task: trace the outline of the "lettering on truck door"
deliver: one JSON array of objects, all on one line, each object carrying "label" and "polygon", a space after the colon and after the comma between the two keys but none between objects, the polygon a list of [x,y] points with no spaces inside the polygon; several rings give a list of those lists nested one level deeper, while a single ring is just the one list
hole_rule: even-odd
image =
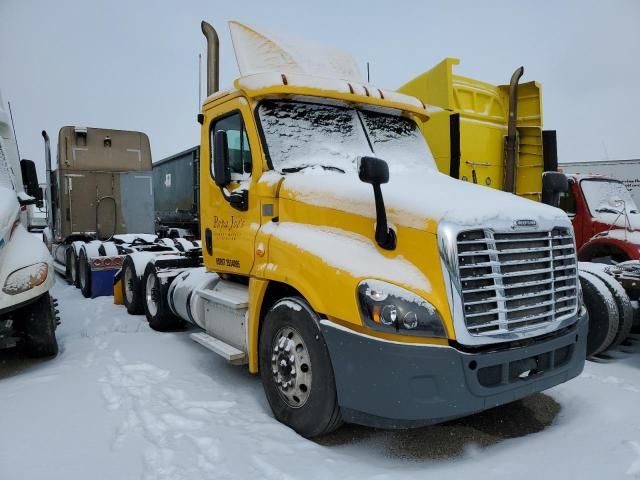
[{"label": "lettering on truck door", "polygon": [[[207,267],[213,270],[246,275],[250,274],[254,259],[254,241],[260,219],[257,196],[251,192],[261,168],[259,143],[255,134],[248,134],[246,124],[254,125],[249,108],[241,103],[239,99],[234,99],[215,109],[209,121],[204,125],[208,127],[206,141],[203,145],[203,155],[202,184],[202,202],[201,206],[203,253]],[[248,190],[248,208],[244,211],[234,208],[215,183],[213,163],[215,131],[225,131],[227,135],[231,176],[231,183],[225,188],[226,194],[243,189]]]}]

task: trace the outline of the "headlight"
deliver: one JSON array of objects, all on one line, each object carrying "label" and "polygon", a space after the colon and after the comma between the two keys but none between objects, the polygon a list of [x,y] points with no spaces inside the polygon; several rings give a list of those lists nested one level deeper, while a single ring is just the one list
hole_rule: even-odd
[{"label": "headlight", "polygon": [[376,279],[368,279],[361,282],[358,287],[358,296],[361,313],[366,325],[377,330],[386,332],[417,336],[437,337],[446,338],[446,334],[441,317],[433,306],[422,298],[403,288]]},{"label": "headlight", "polygon": [[48,273],[48,263],[37,263],[32,265],[16,270],[9,275],[6,280],[3,289],[4,292],[10,295],[15,295],[26,291],[40,285],[46,280]]}]

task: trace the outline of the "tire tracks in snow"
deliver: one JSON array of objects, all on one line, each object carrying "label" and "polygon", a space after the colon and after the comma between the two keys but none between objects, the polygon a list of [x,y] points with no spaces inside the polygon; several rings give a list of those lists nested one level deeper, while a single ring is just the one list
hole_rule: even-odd
[{"label": "tire tracks in snow", "polygon": [[184,391],[171,386],[169,371],[147,363],[128,363],[120,352],[116,350],[113,355],[113,363],[107,365],[106,375],[99,379],[107,410],[124,414],[115,431],[112,447],[116,451],[124,448],[129,438],[140,434],[147,444],[143,454],[144,480],[196,478],[229,478],[231,472],[225,465],[225,458],[220,454],[220,440],[207,434],[220,415],[228,416],[229,411],[237,404],[233,401],[208,401],[190,400]]}]

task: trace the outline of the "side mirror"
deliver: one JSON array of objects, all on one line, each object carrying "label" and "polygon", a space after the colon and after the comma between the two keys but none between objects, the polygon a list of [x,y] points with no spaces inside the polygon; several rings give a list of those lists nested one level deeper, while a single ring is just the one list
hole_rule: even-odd
[{"label": "side mirror", "polygon": [[360,180],[366,183],[372,184],[384,184],[389,182],[389,171],[388,164],[383,160],[373,157],[365,157],[360,157],[358,172]]},{"label": "side mirror", "polygon": [[34,162],[23,158],[20,163],[22,178],[25,190],[27,194],[35,199],[34,203],[42,204],[43,198],[41,189],[38,183],[36,168]]},{"label": "side mirror", "polygon": [[20,192],[17,196],[18,201],[20,206],[23,207],[30,205],[33,205],[37,203],[37,200],[33,197],[24,192]]},{"label": "side mirror", "polygon": [[220,187],[226,187],[231,181],[228,144],[226,131],[220,130],[214,134],[214,149],[213,153],[214,173],[215,183]]},{"label": "side mirror", "polygon": [[360,180],[365,183],[371,184],[373,188],[376,210],[375,240],[380,247],[386,250],[395,250],[397,241],[395,230],[388,228],[386,212],[381,189],[381,184],[389,182],[389,171],[388,164],[383,160],[373,157],[365,157],[360,158],[358,162],[358,172]]},{"label": "side mirror", "polygon": [[560,198],[560,194],[568,191],[569,188],[567,176],[559,172],[544,172],[542,179],[542,202],[555,207],[559,207]]}]

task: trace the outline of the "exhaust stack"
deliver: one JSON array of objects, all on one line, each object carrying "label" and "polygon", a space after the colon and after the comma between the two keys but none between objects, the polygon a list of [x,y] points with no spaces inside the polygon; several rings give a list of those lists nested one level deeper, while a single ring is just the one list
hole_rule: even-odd
[{"label": "exhaust stack", "polygon": [[517,132],[516,128],[517,114],[517,99],[518,83],[524,72],[524,68],[521,66],[512,75],[509,88],[509,107],[508,128],[506,140],[505,157],[505,176],[503,190],[512,193],[516,193],[516,154]]},{"label": "exhaust stack", "polygon": [[215,93],[219,90],[219,38],[217,32],[210,24],[205,21],[201,21],[201,27],[202,31],[207,41],[207,97]]},{"label": "exhaust stack", "polygon": [[52,195],[51,180],[52,170],[51,159],[50,140],[47,132],[43,129],[42,134],[44,139],[45,153],[46,177],[46,200],[47,204],[46,208],[47,216],[47,226],[49,229],[49,233],[52,237],[54,234],[53,228]]}]

